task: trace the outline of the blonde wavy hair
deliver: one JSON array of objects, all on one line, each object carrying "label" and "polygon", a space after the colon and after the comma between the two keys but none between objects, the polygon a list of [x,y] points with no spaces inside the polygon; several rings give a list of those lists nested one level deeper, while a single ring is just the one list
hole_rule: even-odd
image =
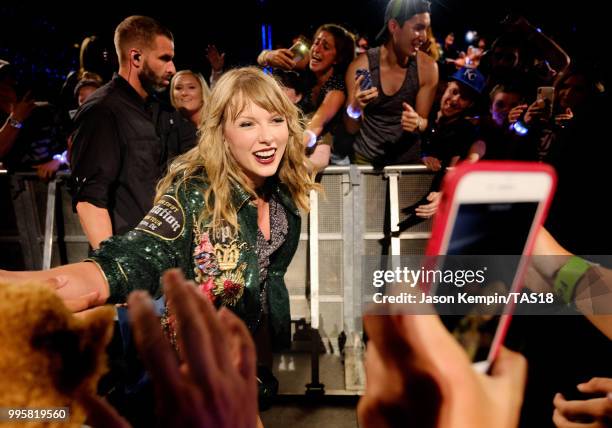
[{"label": "blonde wavy hair", "polygon": [[200,116],[198,122],[198,127],[201,125],[204,117],[205,106],[209,103],[211,91],[203,76],[199,73],[194,72],[190,70],[181,70],[174,75],[171,81],[170,90],[170,97],[171,103],[173,107],[178,109],[177,104],[178,106],[177,100],[174,94],[174,91],[178,77],[185,75],[190,75],[194,77],[199,83],[201,92],[202,102],[203,104],[200,110]]},{"label": "blonde wavy hair", "polygon": [[268,112],[274,112],[284,117],[288,126],[289,136],[285,151],[276,174],[279,181],[287,187],[293,200],[299,208],[305,211],[309,210],[309,193],[311,189],[319,189],[314,180],[313,168],[306,156],[303,141],[304,125],[300,122],[297,108],[290,101],[274,78],[255,67],[246,67],[232,70],[225,73],[216,84],[211,93],[210,99],[204,109],[204,119],[200,128],[200,135],[198,145],[175,160],[171,165],[165,177],[157,185],[156,203],[174,185],[176,192],[180,185],[193,178],[203,179],[209,184],[204,195],[205,205],[198,219],[199,224],[211,227],[215,232],[228,224],[234,233],[239,230],[237,218],[237,207],[232,204],[232,187],[239,186],[255,197],[257,190],[250,187],[245,174],[232,155],[224,137],[224,126],[226,122],[235,120],[251,101]]}]

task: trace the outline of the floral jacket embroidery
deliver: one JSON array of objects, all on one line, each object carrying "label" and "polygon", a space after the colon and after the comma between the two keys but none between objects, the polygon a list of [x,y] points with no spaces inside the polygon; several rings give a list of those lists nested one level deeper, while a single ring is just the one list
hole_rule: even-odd
[{"label": "floral jacket embroidery", "polygon": [[[108,280],[111,294],[108,301],[113,303],[124,302],[131,291],[137,289],[145,289],[157,297],[162,294],[159,277],[167,268],[180,267],[188,279],[194,280],[200,289],[218,306],[224,305],[229,307],[243,319],[252,332],[257,329],[262,311],[260,296],[261,288],[257,252],[257,208],[248,203],[250,194],[236,186],[233,191],[233,203],[237,208],[240,231],[235,237],[224,233],[216,237],[205,227],[198,225],[196,220],[204,206],[203,194],[207,184],[203,181],[194,179],[176,189],[172,189],[160,199],[135,229],[122,236],[115,236],[104,242],[89,260],[98,264]],[[265,281],[269,310],[269,319],[273,335],[273,343],[276,348],[288,346],[290,339],[290,320],[288,292],[284,283],[284,275],[298,245],[301,221],[300,214],[283,184],[276,184],[273,190],[287,213],[288,231],[285,241],[273,255]]]}]

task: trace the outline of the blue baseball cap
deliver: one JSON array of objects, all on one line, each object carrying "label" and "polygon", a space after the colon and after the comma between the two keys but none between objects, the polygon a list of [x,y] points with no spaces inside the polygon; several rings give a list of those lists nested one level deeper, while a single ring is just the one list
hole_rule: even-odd
[{"label": "blue baseball cap", "polygon": [[456,81],[466,86],[475,92],[479,95],[482,95],[486,84],[486,80],[483,74],[474,68],[464,67],[454,73],[449,79]]}]

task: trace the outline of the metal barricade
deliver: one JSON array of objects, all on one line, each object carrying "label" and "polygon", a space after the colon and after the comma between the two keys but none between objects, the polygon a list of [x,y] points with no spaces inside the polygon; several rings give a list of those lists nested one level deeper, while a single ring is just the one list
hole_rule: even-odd
[{"label": "metal barricade", "polygon": [[[310,389],[322,394],[323,388],[318,369],[320,342],[336,344],[340,336],[347,337],[345,387],[334,393],[357,393],[363,385],[363,375],[359,366],[362,329],[360,302],[362,291],[362,265],[364,256],[422,254],[430,234],[431,222],[417,220],[402,209],[416,204],[428,194],[433,174],[422,165],[395,166],[376,171],[370,166],[329,166],[319,177],[324,191],[321,195],[314,192],[310,195],[311,209],[309,215],[304,215],[298,249],[285,277],[290,297],[292,320],[296,323],[303,319],[309,326],[311,336],[312,370]],[[17,230],[9,231],[0,242],[3,247],[15,249],[18,242],[23,256],[23,267],[27,269],[40,269],[81,260],[87,256],[88,246],[76,214],[72,212],[71,201],[66,188],[67,174],[61,174],[55,179],[45,184],[32,173],[8,175],[0,173],[0,179],[5,187],[10,180],[10,194],[15,216]],[[6,254],[0,257],[0,268],[20,268],[6,264]],[[336,350],[325,349],[328,353]]]},{"label": "metal barricade", "polygon": [[[431,220],[422,221],[405,212],[404,208],[416,205],[427,196],[434,175],[423,166],[417,165],[387,167],[381,171],[371,167],[351,165],[345,167],[329,166],[319,178],[324,189],[323,194],[311,193],[311,212],[304,219],[309,226],[307,230],[302,230],[302,241],[286,275],[290,295],[292,319],[306,318],[313,330],[310,334],[326,343],[337,343],[340,335],[346,336],[344,390],[335,393],[357,393],[363,386],[363,371],[361,366],[362,328],[361,304],[362,286],[362,264],[364,256],[412,254],[423,254],[431,228]],[[319,351],[312,339],[311,381],[309,386],[317,391],[323,388],[318,369]]]},{"label": "metal barricade", "polygon": [[[37,270],[79,261],[86,257],[89,249],[88,242],[82,231],[77,215],[72,212],[70,196],[67,187],[68,174],[62,171],[52,180],[45,182],[39,180],[35,173],[19,173],[7,175],[5,171],[0,171],[0,189],[2,200],[2,206],[9,208],[3,211],[0,268]],[[7,212],[15,214],[10,217]]]}]

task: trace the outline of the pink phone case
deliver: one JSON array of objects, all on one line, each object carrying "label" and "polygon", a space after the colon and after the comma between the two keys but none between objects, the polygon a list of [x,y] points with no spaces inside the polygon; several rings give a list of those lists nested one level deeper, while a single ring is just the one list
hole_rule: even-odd
[{"label": "pink phone case", "polygon": [[[552,180],[551,191],[544,202],[542,213],[536,226],[541,226],[547,215],[557,182],[556,174],[553,168],[546,164],[531,162],[499,161],[482,161],[475,163],[463,163],[445,175],[442,186],[443,195],[438,211],[433,221],[432,234],[426,249],[426,256],[435,256],[439,254],[440,248],[445,238],[444,234],[446,229],[456,189],[462,178],[471,173],[480,171],[503,172],[540,172],[550,175]],[[514,311],[514,305],[509,305],[507,315],[502,315],[498,328],[499,332],[496,336],[489,353],[488,361],[493,361],[496,357],[503,342]],[[535,240],[535,234],[529,237],[523,254],[527,256],[531,254]],[[525,272],[524,268],[516,274],[520,284]]]}]

